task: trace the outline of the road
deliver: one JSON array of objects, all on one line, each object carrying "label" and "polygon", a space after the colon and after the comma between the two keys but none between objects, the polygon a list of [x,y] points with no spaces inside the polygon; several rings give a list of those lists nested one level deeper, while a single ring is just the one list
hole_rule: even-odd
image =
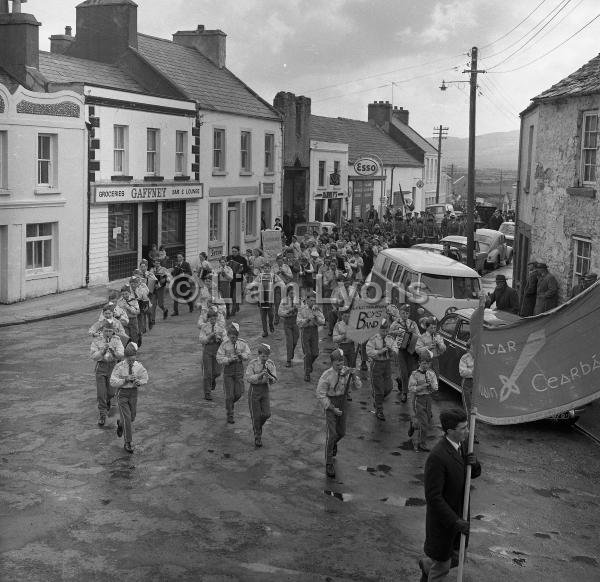
[{"label": "road", "polygon": [[[368,381],[350,404],[347,437],[340,443],[335,482],[325,478],[323,461],[324,421],[314,395],[315,385],[303,382],[300,347],[292,369],[279,366],[280,383],[272,389],[272,418],[265,427],[262,449],[254,449],[246,398],[238,402],[235,425],[226,424],[222,387],[219,382],[213,402],[204,401],[199,374],[196,315],[182,312],[181,316],[161,321],[144,340],[140,356],[152,379],[140,397],[134,437],[136,452],[128,456],[115,434],[115,411],[104,428],[97,427],[94,383],[87,331],[96,314],[86,313],[44,322],[0,329],[2,505],[0,555],[3,581],[206,580],[210,581],[417,580],[424,532],[423,454],[414,453],[407,441],[407,411],[394,390],[385,405],[387,422],[377,422],[372,411]],[[472,484],[472,532],[465,581],[597,581],[600,504],[600,461],[597,445],[579,433],[543,423],[508,427],[478,426],[479,454],[484,474]],[[255,306],[244,306],[240,315],[241,335],[254,347],[261,340]],[[435,402],[435,418],[441,407],[459,404],[458,396],[443,386]],[[284,338],[280,328],[268,340],[280,365],[284,360]],[[328,364],[329,340],[325,337],[316,370],[321,372]],[[437,426],[430,443],[441,434]]]}]

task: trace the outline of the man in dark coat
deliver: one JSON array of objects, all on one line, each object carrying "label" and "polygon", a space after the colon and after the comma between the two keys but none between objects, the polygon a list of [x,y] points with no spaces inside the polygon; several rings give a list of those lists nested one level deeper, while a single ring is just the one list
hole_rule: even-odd
[{"label": "man in dark coat", "polygon": [[496,281],[496,286],[493,292],[488,294],[486,300],[486,307],[490,307],[495,303],[498,310],[504,311],[518,315],[519,309],[518,293],[512,288],[507,285],[507,281],[505,275],[501,274],[497,274],[495,279]]},{"label": "man in dark coat", "polygon": [[526,281],[524,286],[522,300],[519,315],[523,317],[528,317],[533,315],[536,301],[538,275],[536,269],[537,261],[533,260],[528,263],[529,270]]},{"label": "man in dark coat", "polygon": [[192,276],[192,270],[190,264],[184,260],[183,253],[177,253],[177,261],[171,271],[173,279],[172,284],[172,295],[174,300],[173,307],[173,316],[179,315],[179,303],[187,303],[191,313],[193,311],[194,303],[194,288]]},{"label": "man in dark coat", "polygon": [[233,273],[233,278],[230,284],[230,296],[232,301],[230,314],[233,315],[240,310],[239,304],[241,300],[243,283],[244,278],[249,271],[249,268],[247,260],[244,256],[240,254],[240,250],[237,245],[232,247],[231,253],[233,253],[226,258]]},{"label": "man in dark coat", "polygon": [[537,315],[558,306],[559,300],[559,292],[558,283],[555,277],[549,272],[546,263],[536,263],[536,270],[538,275],[536,301],[533,315]]},{"label": "man in dark coat", "polygon": [[460,533],[469,534],[469,522],[462,519],[467,464],[472,466],[471,478],[477,478],[481,473],[481,467],[473,454],[466,454],[466,441],[469,431],[466,412],[458,407],[440,412],[440,421],[444,435],[432,450],[426,462],[424,480],[426,503],[426,535],[424,550],[427,557],[419,561],[422,573],[422,581],[435,582],[446,579],[451,567],[453,556],[460,546]]}]

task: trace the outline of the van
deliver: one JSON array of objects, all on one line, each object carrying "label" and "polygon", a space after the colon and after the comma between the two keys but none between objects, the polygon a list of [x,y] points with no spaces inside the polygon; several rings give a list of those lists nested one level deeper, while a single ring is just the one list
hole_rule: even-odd
[{"label": "van", "polygon": [[312,236],[316,238],[322,234],[322,229],[326,228],[328,234],[331,234],[334,227],[336,227],[336,224],[332,222],[328,222],[312,221],[313,222],[296,223],[294,234],[301,240],[308,238]]},{"label": "van", "polygon": [[[439,321],[448,313],[458,309],[478,307],[481,288],[480,276],[476,271],[457,261],[445,256],[427,250],[394,248],[380,251],[375,261],[370,278],[371,286],[377,285],[383,295],[383,300],[397,305],[408,302],[411,308],[410,318],[419,323],[425,316],[433,316]],[[369,288],[369,297],[373,291]]]}]

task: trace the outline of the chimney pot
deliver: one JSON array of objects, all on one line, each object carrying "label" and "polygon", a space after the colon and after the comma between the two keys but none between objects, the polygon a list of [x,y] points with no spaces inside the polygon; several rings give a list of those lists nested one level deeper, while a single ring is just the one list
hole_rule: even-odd
[{"label": "chimney pot", "polygon": [[68,36],[72,36],[72,27],[70,26],[66,26],[65,29],[65,35]]},{"label": "chimney pot", "polygon": [[197,31],[200,32],[204,31],[205,27],[205,26],[200,24],[198,25],[197,26]]}]

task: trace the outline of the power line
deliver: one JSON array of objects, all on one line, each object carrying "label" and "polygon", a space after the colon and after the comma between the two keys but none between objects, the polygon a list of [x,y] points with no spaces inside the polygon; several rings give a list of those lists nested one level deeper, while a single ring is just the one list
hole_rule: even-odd
[{"label": "power line", "polygon": [[581,32],[596,20],[600,17],[600,13],[599,13],[578,30],[566,39],[556,46],[545,53],[541,55],[537,58],[531,61],[513,69],[504,71],[490,71],[493,73],[509,73],[517,71],[522,69],[533,64],[538,61],[550,54],[565,44],[570,40]]},{"label": "power line", "polygon": [[564,4],[560,8],[535,34],[519,47],[509,55],[502,60],[488,68],[488,70],[491,70],[506,62],[518,53],[538,35],[547,26],[551,23],[553,19],[557,17],[560,12],[573,0],[565,0]]},{"label": "power line", "polygon": [[492,89],[502,98],[509,108],[509,111],[518,111],[519,109],[506,95],[498,84],[494,81],[492,77],[487,77],[486,82],[491,85]]}]

